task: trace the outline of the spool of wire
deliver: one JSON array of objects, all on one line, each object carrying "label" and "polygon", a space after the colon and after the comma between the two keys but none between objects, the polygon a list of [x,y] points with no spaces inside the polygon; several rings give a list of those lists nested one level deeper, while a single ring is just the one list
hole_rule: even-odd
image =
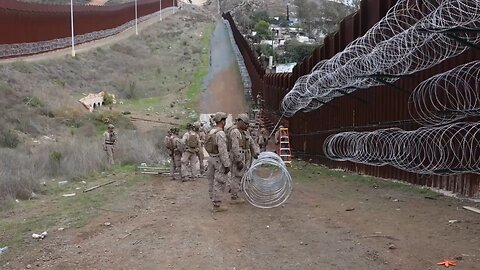
[{"label": "spool of wire", "polygon": [[249,170],[247,171],[242,179],[242,185],[245,195],[246,200],[255,207],[262,208],[272,208],[280,206],[287,201],[291,194],[293,186],[292,183],[292,179],[283,161],[278,155],[272,152],[261,152],[257,160],[254,160]]}]

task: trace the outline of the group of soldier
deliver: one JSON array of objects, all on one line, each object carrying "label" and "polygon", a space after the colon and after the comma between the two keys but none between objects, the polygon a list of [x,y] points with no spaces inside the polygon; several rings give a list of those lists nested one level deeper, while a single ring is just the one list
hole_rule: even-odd
[{"label": "group of soldier", "polygon": [[[218,212],[227,210],[222,205],[223,197],[228,184],[232,204],[245,202],[240,196],[241,190],[241,179],[252,163],[252,159],[256,159],[261,151],[265,151],[268,143],[268,135],[265,129],[253,129],[250,125],[250,120],[247,114],[239,114],[235,119],[234,125],[226,129],[227,114],[223,112],[217,112],[211,116],[210,122],[211,128],[207,129],[203,123],[188,124],[186,133],[180,138],[179,134],[180,130],[176,128],[171,129],[165,137],[164,142],[171,158],[171,165],[170,172],[173,180],[177,180],[179,175],[182,182],[201,177],[206,173],[209,195],[213,205],[213,211]],[[206,172],[204,166],[204,148],[209,156]],[[196,173],[197,162],[199,162],[200,171]]]},{"label": "group of soldier", "polygon": [[[182,182],[195,179],[197,177],[202,177],[205,171],[203,159],[204,159],[203,145],[204,145],[206,133],[203,124],[187,124],[187,131],[181,138],[179,134],[180,130],[179,128],[174,128],[170,129],[165,137],[164,142],[171,160],[170,174],[174,180],[181,178]],[[200,171],[196,172],[195,168],[198,160],[199,163]]]}]

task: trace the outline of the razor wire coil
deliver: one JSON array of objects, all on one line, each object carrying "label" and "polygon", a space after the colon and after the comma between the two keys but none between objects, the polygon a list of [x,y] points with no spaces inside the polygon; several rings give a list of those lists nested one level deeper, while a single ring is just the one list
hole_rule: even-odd
[{"label": "razor wire coil", "polygon": [[272,208],[280,206],[286,202],[290,196],[293,189],[292,178],[280,156],[272,152],[262,152],[257,159],[253,160],[252,165],[242,178],[242,187],[247,201],[254,206],[260,208]]},{"label": "razor wire coil", "polygon": [[343,51],[338,53],[330,59],[321,61],[313,68],[311,73],[298,79],[291,91],[284,98],[280,107],[287,117],[294,115],[298,111],[311,111],[317,109],[333,99],[353,92],[359,89],[366,89],[371,87],[395,82],[402,76],[409,75],[434,66],[449,58],[459,55],[469,48],[468,44],[476,44],[480,42],[480,33],[476,30],[480,29],[480,1],[456,0],[436,0],[432,1],[400,0],[390,9],[385,17],[376,24],[363,36],[350,43]]}]

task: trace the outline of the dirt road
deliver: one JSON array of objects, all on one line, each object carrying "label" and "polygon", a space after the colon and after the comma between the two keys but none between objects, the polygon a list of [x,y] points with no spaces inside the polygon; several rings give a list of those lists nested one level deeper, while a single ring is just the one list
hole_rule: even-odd
[{"label": "dirt road", "polygon": [[[443,269],[435,264],[445,258],[457,258],[458,265],[455,269],[480,270],[480,215],[462,210],[463,202],[443,197],[430,197],[417,190],[360,180],[351,180],[349,175],[339,178],[326,175],[317,167],[309,166],[292,170],[296,182],[293,196],[285,207],[267,210],[257,209],[249,205],[228,205],[229,211],[213,214],[209,210],[206,180],[182,183],[157,176],[129,190],[128,199],[118,199],[111,202],[98,217],[82,228],[68,228],[60,233],[54,228],[48,228],[51,233],[46,239],[40,242],[25,238],[29,243],[29,251],[3,265],[5,269],[20,269],[30,265],[34,269],[270,269],[416,269]],[[101,193],[118,187],[111,186],[97,192]],[[455,218],[458,223],[448,223]],[[103,226],[108,221],[112,226]]]}]

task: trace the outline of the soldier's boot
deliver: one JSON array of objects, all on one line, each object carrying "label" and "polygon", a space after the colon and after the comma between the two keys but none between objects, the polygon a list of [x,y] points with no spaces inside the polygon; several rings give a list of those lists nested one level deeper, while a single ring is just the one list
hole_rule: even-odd
[{"label": "soldier's boot", "polygon": [[212,209],[212,212],[215,213],[220,212],[224,212],[228,210],[228,209],[220,205],[214,205]]},{"label": "soldier's boot", "polygon": [[240,204],[245,203],[245,200],[237,195],[233,196],[231,198],[230,204]]}]

